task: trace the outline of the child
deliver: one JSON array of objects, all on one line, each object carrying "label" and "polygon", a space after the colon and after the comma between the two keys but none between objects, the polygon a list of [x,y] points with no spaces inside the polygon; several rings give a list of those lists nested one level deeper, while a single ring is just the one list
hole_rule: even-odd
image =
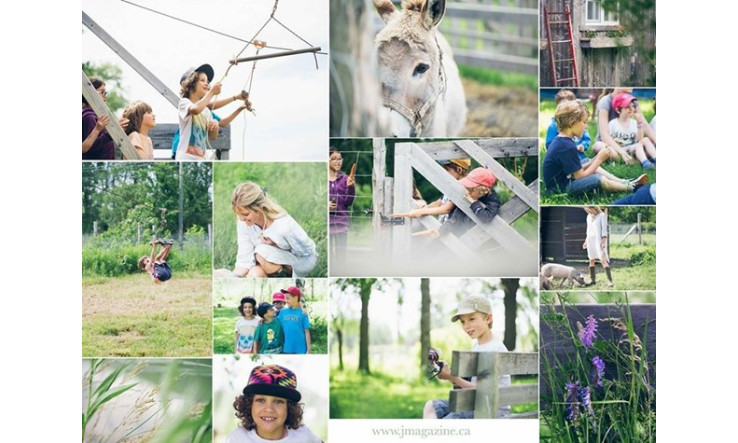
[{"label": "child", "polygon": [[243,390],[243,395],[237,396],[233,404],[236,411],[236,417],[240,419],[240,426],[231,432],[225,440],[229,443],[241,443],[274,441],[287,442],[321,443],[320,439],[306,426],[302,424],[303,414],[303,405],[299,403],[302,397],[297,388],[296,375],[290,369],[277,365],[256,366],[251,372],[247,385]]},{"label": "child", "polygon": [[284,294],[280,291],[281,292],[275,292],[272,297],[272,303],[276,311],[276,316],[278,316],[281,311],[284,307],[286,302]]},{"label": "child", "polygon": [[234,275],[256,278],[290,276],[294,278],[305,277],[317,264],[317,253],[315,244],[300,225],[275,202],[269,198],[261,187],[252,182],[246,182],[239,185],[234,191],[232,201],[232,208],[237,217],[237,229],[238,249],[234,271]]},{"label": "child", "polygon": [[242,317],[237,320],[235,327],[235,346],[236,354],[251,354],[255,353],[254,343],[255,331],[260,321],[255,317],[256,305],[255,299],[251,297],[245,297],[240,300],[238,310]]},{"label": "child", "polygon": [[[575,143],[576,143],[581,163],[584,164],[590,160],[584,153],[590,148],[591,138],[588,130],[586,127],[580,139],[579,137],[574,139]],[[553,139],[557,136],[559,132],[555,117],[552,117],[551,122],[547,130],[545,142],[546,149],[548,149]],[[572,91],[566,89],[562,89],[555,95],[555,102],[557,106],[563,101],[576,101],[577,99],[575,95]]]},{"label": "child", "polygon": [[[451,319],[452,323],[459,320],[464,332],[475,341],[472,347],[473,352],[508,352],[504,344],[495,338],[491,330],[493,318],[491,306],[486,297],[477,295],[469,295],[460,301],[456,312]],[[440,399],[428,401],[425,405],[422,417],[426,419],[453,418],[473,418],[473,411],[459,412],[450,412],[448,401]],[[442,367],[437,378],[450,381],[454,385],[464,389],[475,388],[476,384],[476,377],[469,381],[450,374],[450,368],[448,364]],[[512,385],[510,375],[499,375],[499,386],[504,387]],[[498,417],[503,417],[510,414],[510,406],[501,406],[498,411]]]},{"label": "child", "polygon": [[287,306],[280,311],[278,317],[280,323],[285,337],[283,349],[283,353],[290,354],[310,354],[311,350],[311,339],[309,318],[300,307],[299,304],[302,294],[300,289],[295,286],[290,286],[286,290],[282,289],[281,292],[286,296]]},{"label": "child", "polygon": [[[152,248],[150,256],[143,256],[139,258],[138,263],[139,268],[149,273],[153,281],[157,284],[167,281],[172,277],[172,270],[166,262],[174,241],[170,240],[156,240],[151,242]],[[157,245],[163,246],[163,248],[157,255],[156,253]]]},{"label": "child", "polygon": [[353,175],[346,175],[340,170],[343,163],[343,158],[341,152],[336,148],[332,147],[329,156],[329,219],[330,223],[329,230],[331,260],[335,260],[342,263],[345,259],[345,253],[347,242],[347,234],[350,221],[349,216],[349,209],[353,203],[355,198],[355,181]]},{"label": "child", "polygon": [[[474,169],[465,177],[458,180],[461,185],[465,187],[465,199],[471,203],[470,207],[473,213],[484,223],[490,223],[498,213],[501,203],[499,198],[493,189],[497,179],[492,172],[485,168],[481,167]],[[422,231],[414,235],[427,234],[434,238],[450,233],[459,236],[475,226],[475,222],[451,202],[452,208],[448,217],[438,230]],[[425,208],[411,211],[410,215],[423,213]]]},{"label": "child", "polygon": [[[93,160],[115,160],[115,144],[105,128],[109,124],[110,120],[107,115],[102,115],[99,119],[83,95],[82,98],[82,159]],[[93,76],[88,78],[104,102],[106,102],[108,95],[105,82],[99,78]],[[124,118],[122,118],[117,121],[125,131],[129,122]]]},{"label": "child", "polygon": [[631,181],[608,177],[597,172],[600,164],[609,158],[610,152],[610,147],[606,145],[592,160],[583,167],[579,158],[574,137],[581,137],[587,124],[588,118],[588,110],[584,105],[576,101],[563,101],[556,107],[555,118],[560,132],[552,142],[545,155],[542,168],[544,181],[549,192],[557,193],[564,192],[572,195],[581,194],[601,189],[606,192],[612,192],[633,191],[637,185],[643,185],[649,180],[645,174]]},{"label": "child", "polygon": [[[634,155],[641,163],[644,169],[655,169],[656,153],[656,149],[650,139],[644,137],[644,133],[642,125],[638,124],[633,117],[636,113],[637,101],[631,94],[626,93],[622,93],[615,96],[612,103],[613,108],[618,115],[617,119],[612,119],[608,124],[610,135],[614,141],[630,155]],[[612,157],[612,154],[610,159],[617,160],[619,156]]]},{"label": "child", "polygon": [[214,69],[208,64],[203,64],[197,68],[186,71],[181,82],[181,98],[178,105],[179,113],[179,122],[180,140],[176,155],[176,160],[205,160],[209,139],[213,140],[217,138],[219,125],[213,118],[210,110],[207,106],[213,97],[221,93],[222,84],[216,83],[211,89],[210,84],[214,76]]},{"label": "child", "polygon": [[282,348],[284,341],[284,337],[280,322],[274,320],[277,314],[275,307],[271,304],[264,302],[259,305],[257,309],[257,314],[264,320],[257,328],[255,334],[255,353],[259,354],[278,354],[282,352]]},{"label": "child", "polygon": [[139,154],[141,160],[154,160],[154,155],[153,144],[148,134],[150,130],[156,126],[155,118],[151,106],[141,101],[137,101],[125,108],[122,116],[130,121],[126,131],[132,144]]},{"label": "child", "polygon": [[590,206],[583,208],[588,215],[586,219],[587,226],[586,237],[582,248],[587,250],[589,261],[589,269],[591,281],[588,286],[596,284],[595,263],[596,259],[600,260],[601,264],[605,270],[608,280],[608,287],[614,286],[611,273],[607,250],[607,239],[608,235],[607,218],[607,213],[600,208],[595,206]]},{"label": "child", "polygon": [[[448,217],[448,214],[453,210],[454,205],[446,195],[443,195],[442,198],[427,205],[410,212],[410,217],[419,217],[423,215],[439,215],[439,222],[444,223]],[[466,158],[460,158],[456,159],[451,159],[438,162],[446,171],[450,175],[457,181],[467,176],[471,165],[471,160]]]}]

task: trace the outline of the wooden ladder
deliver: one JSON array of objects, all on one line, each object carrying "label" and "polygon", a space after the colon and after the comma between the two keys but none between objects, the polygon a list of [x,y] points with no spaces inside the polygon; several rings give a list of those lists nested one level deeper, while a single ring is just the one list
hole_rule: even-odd
[{"label": "wooden ladder", "polygon": [[[555,87],[567,82],[573,82],[569,86],[579,87],[578,79],[578,75],[575,52],[572,31],[570,11],[569,5],[565,5],[565,12],[549,12],[547,6],[544,4],[544,19],[547,35],[548,49],[554,83]],[[569,55],[562,54],[562,59],[556,59],[557,52],[561,53],[566,51],[558,51],[553,47],[558,44],[557,48],[564,44],[569,50]],[[552,35],[552,28],[557,31],[557,35]],[[559,76],[557,67],[561,69],[561,76]]]}]

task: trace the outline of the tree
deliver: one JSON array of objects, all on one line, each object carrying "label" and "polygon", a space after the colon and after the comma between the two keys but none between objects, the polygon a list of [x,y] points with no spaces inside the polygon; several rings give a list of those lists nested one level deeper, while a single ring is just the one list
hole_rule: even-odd
[{"label": "tree", "polygon": [[103,63],[98,65],[88,61],[82,63],[82,70],[88,77],[95,76],[99,78],[106,83],[106,89],[108,94],[106,104],[113,113],[126,106],[127,100],[122,93],[122,72],[121,68],[113,64],[107,63]]},{"label": "tree", "polygon": [[344,291],[350,288],[358,292],[361,299],[362,308],[361,309],[360,332],[359,361],[359,371],[364,374],[370,374],[369,359],[369,328],[368,305],[373,285],[379,281],[375,278],[365,279],[357,279],[352,278],[348,279],[337,279],[336,284]]},{"label": "tree", "polygon": [[505,321],[504,339],[503,342],[508,350],[513,351],[516,346],[516,338],[517,333],[516,329],[517,307],[516,295],[520,284],[519,279],[514,279],[504,278],[500,280],[504,291]]},{"label": "tree", "polygon": [[430,346],[430,283],[428,278],[421,278],[421,309],[420,332],[420,341],[421,345],[420,354],[420,361],[421,373],[423,373],[426,367],[427,357]]}]

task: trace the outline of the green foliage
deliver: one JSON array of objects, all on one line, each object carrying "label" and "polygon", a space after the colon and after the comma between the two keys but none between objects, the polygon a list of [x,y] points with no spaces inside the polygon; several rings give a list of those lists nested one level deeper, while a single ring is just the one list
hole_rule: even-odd
[{"label": "green foliage", "polygon": [[284,208],[287,213],[293,217],[315,243],[318,254],[318,261],[316,266],[307,277],[323,277],[327,275],[327,171],[325,163],[217,163],[213,186],[214,204],[213,210],[214,218],[214,267],[219,268],[233,268],[237,255],[236,218],[231,207],[232,194],[237,185],[248,180],[267,188],[268,196]]},{"label": "green foliage", "polygon": [[95,64],[91,62],[82,62],[82,69],[88,78],[92,76],[96,76],[106,83],[106,90],[108,93],[106,104],[111,111],[115,113],[118,110],[126,106],[128,100],[123,96],[122,75],[122,71],[120,67],[110,63]]},{"label": "green foliage", "polygon": [[472,79],[480,83],[502,86],[513,86],[522,87],[537,92],[538,88],[538,79],[536,75],[515,72],[503,71],[466,65],[459,65],[459,72],[462,77]]},{"label": "green foliage", "polygon": [[639,213],[641,217],[642,226],[645,232],[650,232],[655,228],[656,216],[656,207],[638,206],[611,207],[608,213],[609,222],[612,224],[616,223],[631,224],[637,223]]},{"label": "green foliage", "polygon": [[[648,337],[638,337],[633,328],[627,294],[624,304],[620,306],[621,313],[620,320],[625,329],[618,340],[605,340],[597,333],[593,347],[585,348],[566,315],[554,312],[552,305],[542,319],[555,332],[557,343],[571,342],[575,352],[560,359],[551,352],[541,355],[541,364],[546,384],[550,389],[549,393],[541,392],[541,436],[553,441],[568,442],[596,441],[601,442],[653,442],[656,438],[655,408],[656,396],[655,387],[649,381],[649,366],[652,360],[643,344]],[[589,386],[592,409],[590,414],[583,412],[577,417],[571,417],[566,408],[572,404],[567,400],[566,384],[578,381],[581,387]],[[600,357],[606,363],[605,374],[602,380],[602,387],[597,387],[591,377],[593,369],[591,361],[594,356]],[[575,311],[575,306],[567,306],[568,311]],[[541,298],[551,303],[551,299],[546,296]],[[574,403],[574,407],[579,410],[579,403]],[[562,302],[567,304],[564,296]]]}]

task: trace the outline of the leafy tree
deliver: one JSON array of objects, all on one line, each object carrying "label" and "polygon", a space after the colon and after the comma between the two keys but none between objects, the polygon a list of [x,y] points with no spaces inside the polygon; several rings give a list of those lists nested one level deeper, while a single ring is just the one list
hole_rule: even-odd
[{"label": "leafy tree", "polygon": [[99,78],[105,82],[108,94],[106,103],[109,109],[114,112],[125,107],[127,103],[127,99],[123,96],[122,75],[122,71],[119,66],[109,63],[95,64],[88,61],[82,63],[82,70],[88,77],[95,76]]},{"label": "leafy tree", "polygon": [[361,299],[362,306],[361,310],[360,331],[359,362],[359,371],[364,374],[370,374],[369,359],[369,328],[368,305],[371,294],[372,288],[378,280],[374,278],[365,279],[351,278],[345,279],[337,279],[335,283],[342,291],[351,290],[357,292]]}]

